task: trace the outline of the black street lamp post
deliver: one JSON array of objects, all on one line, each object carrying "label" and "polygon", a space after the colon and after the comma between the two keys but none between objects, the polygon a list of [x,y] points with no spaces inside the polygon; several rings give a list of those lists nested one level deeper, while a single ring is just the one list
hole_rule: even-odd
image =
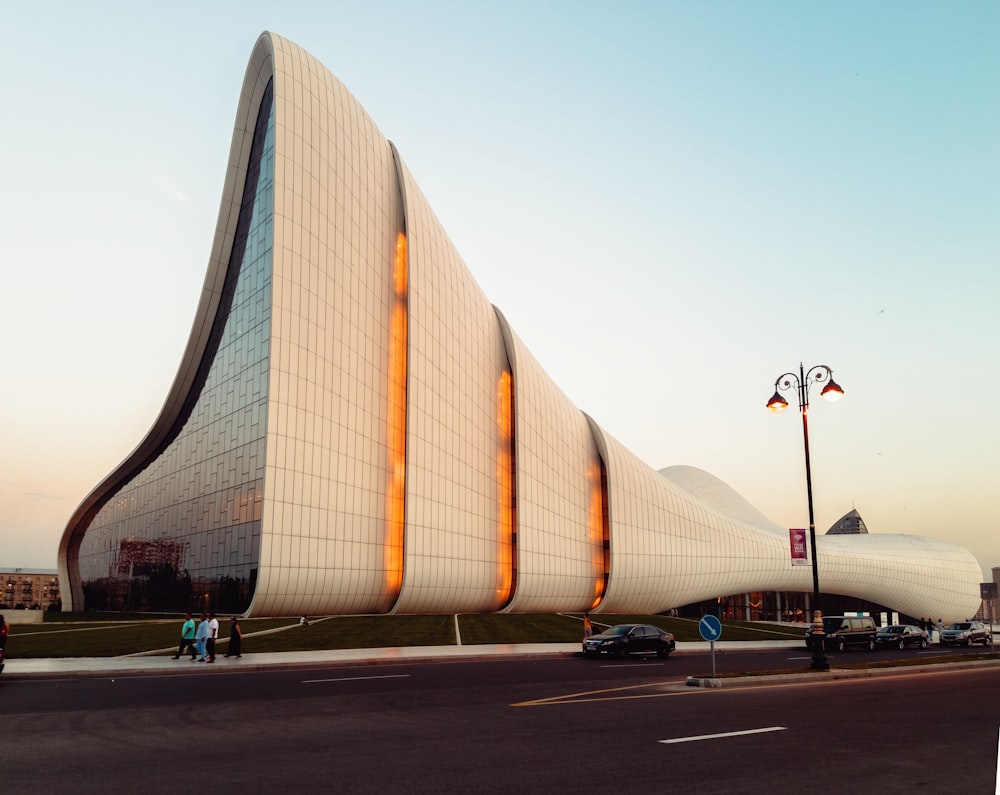
[{"label": "black street lamp post", "polygon": [[801,362],[798,375],[793,372],[784,373],[775,380],[776,391],[767,404],[767,408],[777,413],[788,407],[788,403],[779,392],[795,389],[797,393],[799,408],[802,419],[809,523],[810,550],[813,586],[813,629],[811,637],[813,656],[810,668],[814,670],[829,671],[829,665],[825,652],[825,632],[823,626],[819,587],[810,459],[808,429],[809,388],[813,384],[827,382],[819,394],[827,400],[838,400],[843,394],[843,389],[832,379],[832,371],[827,365],[816,365],[805,371]]}]

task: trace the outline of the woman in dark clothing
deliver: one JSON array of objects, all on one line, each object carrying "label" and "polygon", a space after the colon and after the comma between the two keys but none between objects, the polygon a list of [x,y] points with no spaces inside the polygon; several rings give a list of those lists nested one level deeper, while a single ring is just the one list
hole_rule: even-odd
[{"label": "woman in dark clothing", "polygon": [[238,622],[238,618],[235,615],[231,620],[231,628],[228,647],[225,657],[242,657],[242,633]]}]

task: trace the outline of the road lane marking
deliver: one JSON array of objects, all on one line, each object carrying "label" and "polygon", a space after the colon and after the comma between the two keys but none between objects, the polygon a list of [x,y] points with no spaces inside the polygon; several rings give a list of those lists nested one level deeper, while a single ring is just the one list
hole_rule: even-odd
[{"label": "road lane marking", "polygon": [[764,733],[786,730],[787,727],[776,726],[764,728],[723,733],[659,740],[658,742],[664,744],[673,744],[732,737]]},{"label": "road lane marking", "polygon": [[[658,698],[681,695],[696,695],[711,692],[707,689],[685,687],[685,680],[680,680],[636,685],[581,692],[543,698],[511,704],[512,707],[544,706],[601,701],[624,700],[647,698]],[[629,694],[625,691],[644,690],[656,689],[662,692]],[[664,690],[665,687],[673,687],[668,691]]]},{"label": "road lane marking", "polygon": [[364,676],[321,679],[302,680],[302,683],[318,683],[341,682],[367,680],[387,679],[392,678],[407,678],[411,676],[410,674],[398,674],[396,675]]}]

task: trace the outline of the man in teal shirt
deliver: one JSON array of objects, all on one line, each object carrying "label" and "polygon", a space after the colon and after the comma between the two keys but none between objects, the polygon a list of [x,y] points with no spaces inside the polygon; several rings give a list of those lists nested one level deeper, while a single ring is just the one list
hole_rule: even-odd
[{"label": "man in teal shirt", "polygon": [[196,653],[194,644],[195,632],[195,622],[190,612],[185,614],[185,620],[182,626],[181,639],[177,652],[172,659],[178,660],[186,648],[190,653],[192,660],[196,659]]}]

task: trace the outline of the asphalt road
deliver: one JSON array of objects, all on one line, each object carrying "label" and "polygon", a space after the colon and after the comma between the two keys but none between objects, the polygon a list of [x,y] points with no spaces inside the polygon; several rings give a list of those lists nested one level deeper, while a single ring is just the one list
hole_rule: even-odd
[{"label": "asphalt road", "polygon": [[[705,655],[679,655],[668,660],[595,661],[577,658],[324,668],[245,673],[214,670],[181,676],[0,681],[3,747],[0,769],[3,792],[148,792],[226,790],[249,792],[596,792],[605,790],[701,793],[895,792],[994,793],[1000,721],[1000,665],[968,671],[915,672],[871,679],[707,689],[684,687],[684,679],[711,664]],[[770,654],[741,655],[765,664]],[[716,655],[739,665],[738,654]]]}]

